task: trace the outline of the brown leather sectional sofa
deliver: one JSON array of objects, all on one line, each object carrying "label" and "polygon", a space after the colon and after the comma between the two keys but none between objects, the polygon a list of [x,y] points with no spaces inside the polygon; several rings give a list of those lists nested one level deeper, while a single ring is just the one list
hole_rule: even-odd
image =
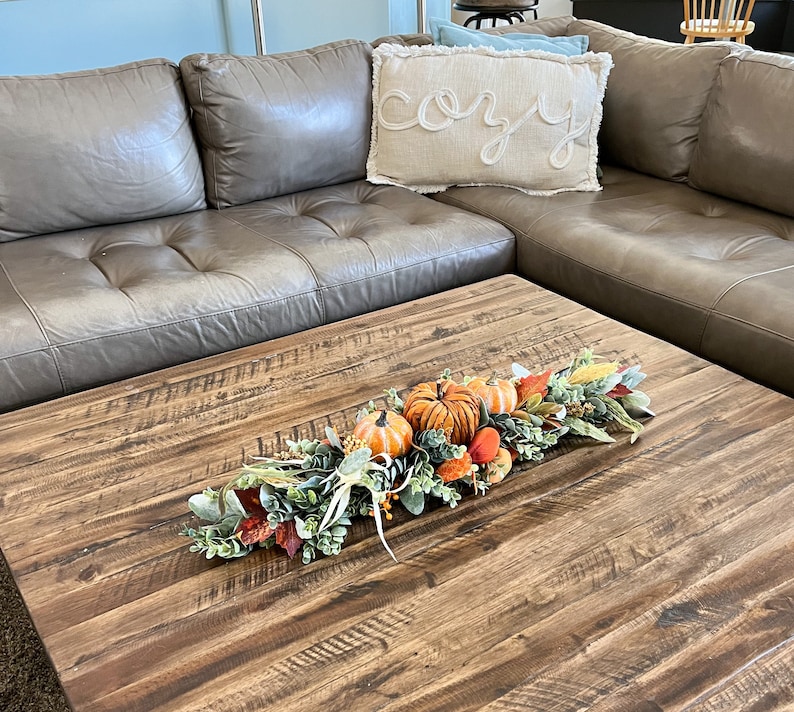
[{"label": "brown leather sectional sofa", "polygon": [[[268,339],[511,271],[794,396],[794,139],[790,130],[794,61],[721,43],[684,47],[641,38],[593,22],[558,18],[520,25],[522,32],[589,34],[592,50],[611,52],[615,65],[609,80],[600,137],[604,191],[533,197],[503,187],[454,188],[432,197],[364,181],[371,122],[371,44],[351,40],[295,53],[258,58],[192,54],[176,66],[162,59],[66,75],[0,78],[0,410],[6,410]],[[427,42],[425,35],[399,38],[399,42]]]}]

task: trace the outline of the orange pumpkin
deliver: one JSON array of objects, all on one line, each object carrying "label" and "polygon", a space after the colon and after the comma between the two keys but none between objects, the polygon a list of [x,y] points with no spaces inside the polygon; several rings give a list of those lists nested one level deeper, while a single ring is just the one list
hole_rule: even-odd
[{"label": "orange pumpkin", "polygon": [[480,418],[479,397],[468,388],[448,379],[434,382],[421,383],[411,390],[404,402],[403,414],[415,431],[434,429],[443,429],[449,442],[453,444],[469,444],[479,424]]},{"label": "orange pumpkin", "polygon": [[395,412],[384,409],[380,412],[376,411],[365,416],[357,423],[353,431],[353,435],[366,443],[374,454],[385,454],[391,457],[396,457],[407,454],[412,447],[413,430],[409,422],[402,416]]},{"label": "orange pumpkin", "polygon": [[518,402],[518,394],[515,387],[510,381],[497,378],[495,371],[489,379],[479,377],[472,379],[467,386],[485,402],[488,413],[493,414],[508,413],[516,409]]}]

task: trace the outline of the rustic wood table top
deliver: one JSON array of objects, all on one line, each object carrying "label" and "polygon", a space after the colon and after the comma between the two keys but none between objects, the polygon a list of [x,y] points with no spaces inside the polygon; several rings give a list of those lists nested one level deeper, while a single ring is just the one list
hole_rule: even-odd
[{"label": "rustic wood table top", "polygon": [[[74,711],[203,711],[550,710],[783,710],[794,706],[794,401],[514,277],[502,277],[412,303],[0,416],[0,544]],[[515,472],[487,494],[414,517],[404,511],[388,524],[385,534],[400,563],[388,558],[368,517],[356,526],[341,554],[305,565],[276,548],[225,563],[188,552],[189,540],[176,534],[193,519],[185,500],[206,486],[223,486],[250,456],[280,450],[285,438],[312,437],[330,423],[352,427],[357,409],[392,385],[403,390],[450,367],[454,375],[510,370],[513,359],[529,368],[562,367],[584,346],[625,363],[642,363],[655,416],[634,446],[622,431],[614,444],[569,443],[538,465]]]}]

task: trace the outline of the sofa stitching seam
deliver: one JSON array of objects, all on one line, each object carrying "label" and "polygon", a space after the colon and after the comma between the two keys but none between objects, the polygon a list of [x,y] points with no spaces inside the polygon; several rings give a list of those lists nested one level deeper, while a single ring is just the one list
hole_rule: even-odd
[{"label": "sofa stitching seam", "polygon": [[[274,55],[263,55],[248,57],[246,59],[253,59],[264,60],[274,63],[281,63],[303,57],[314,57],[320,54],[331,52],[335,52],[341,49],[358,46],[365,46],[370,44],[362,40],[340,40],[334,43],[335,46],[326,48],[316,51],[310,53],[305,50],[300,50],[295,53],[286,53],[293,56],[277,57]],[[213,58],[205,58],[208,65],[214,62],[226,62],[228,59],[225,55]]]},{"label": "sofa stitching seam", "polygon": [[[100,76],[105,76],[122,73],[130,71],[137,71],[144,67],[167,67],[178,70],[178,65],[171,60],[163,59],[152,59],[150,60],[138,60],[134,62],[134,66],[126,66],[113,69],[101,68],[98,71]],[[73,79],[79,79],[94,76],[92,75],[83,75],[82,71],[59,73],[56,75],[38,75],[26,76],[25,79],[33,79],[37,81],[50,81],[61,82]],[[8,76],[6,77],[0,77],[0,81],[17,80],[15,76]]]},{"label": "sofa stitching seam", "polygon": [[52,344],[48,339],[48,347],[44,349],[37,349],[0,358],[0,362],[19,356],[37,353],[48,350],[56,350],[70,346],[100,341],[115,337],[141,333],[152,332],[168,326],[176,326],[193,322],[216,318],[222,315],[229,315],[257,309],[263,307],[289,301],[304,296],[313,294],[316,290],[308,292],[301,292],[293,295],[256,304],[217,311],[210,313],[166,323],[98,336],[87,339],[72,340],[57,344]]},{"label": "sofa stitching seam", "polygon": [[66,391],[65,381],[61,366],[53,350],[53,345],[37,313],[26,298],[19,291],[7,270],[4,263],[0,260],[0,269],[6,278],[13,291],[25,306],[37,325],[47,345],[45,348],[24,352],[24,355],[40,353],[50,353],[62,390]]},{"label": "sofa stitching seam", "polygon": [[[249,226],[244,224],[220,211],[221,216],[233,223],[259,237],[268,241],[272,244],[277,245],[286,249],[300,259],[307,267],[315,283],[315,290],[321,293],[322,289],[321,284],[313,265],[301,254],[293,248],[275,240],[269,236],[265,235]],[[322,322],[325,323],[327,316],[327,311],[324,298],[321,296],[320,305]]]},{"label": "sofa stitching seam", "polygon": [[785,334],[750,321],[721,312],[716,312],[714,316],[726,319],[731,321],[740,323],[762,332],[783,338],[791,342],[791,338]]},{"label": "sofa stitching seam", "polygon": [[[198,72],[198,85],[200,102],[204,108],[204,113],[203,118],[207,133],[210,146],[214,146],[213,132],[208,117],[208,110],[205,104],[204,88],[202,75]],[[214,199],[217,204],[218,201],[218,194],[217,167],[218,151],[212,148],[212,190],[214,195]]]},{"label": "sofa stitching seam", "polygon": [[[747,324],[751,324],[745,320],[728,314],[718,310],[719,304],[734,288],[747,281],[758,277],[794,269],[794,266],[788,266],[767,270],[743,277],[727,287],[716,297],[712,304],[703,327],[698,343],[698,348],[702,352],[703,341],[705,337],[705,333],[708,327],[712,317],[717,315]],[[756,324],[752,324],[754,326],[765,331],[781,336],[784,336],[771,329],[766,328]]]}]

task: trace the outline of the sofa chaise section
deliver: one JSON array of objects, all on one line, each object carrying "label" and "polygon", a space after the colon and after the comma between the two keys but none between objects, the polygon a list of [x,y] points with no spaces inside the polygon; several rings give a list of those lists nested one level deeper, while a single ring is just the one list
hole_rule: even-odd
[{"label": "sofa chaise section", "polygon": [[686,46],[644,38],[591,21],[570,21],[566,34],[589,34],[591,50],[611,52],[615,64],[607,86],[599,143],[603,160],[602,193],[532,197],[507,188],[452,188],[436,199],[501,221],[517,235],[517,271],[529,279],[764,384],[794,396],[794,207],[789,186],[794,185],[794,139],[785,120],[794,110],[794,59],[770,56],[723,42]]}]

